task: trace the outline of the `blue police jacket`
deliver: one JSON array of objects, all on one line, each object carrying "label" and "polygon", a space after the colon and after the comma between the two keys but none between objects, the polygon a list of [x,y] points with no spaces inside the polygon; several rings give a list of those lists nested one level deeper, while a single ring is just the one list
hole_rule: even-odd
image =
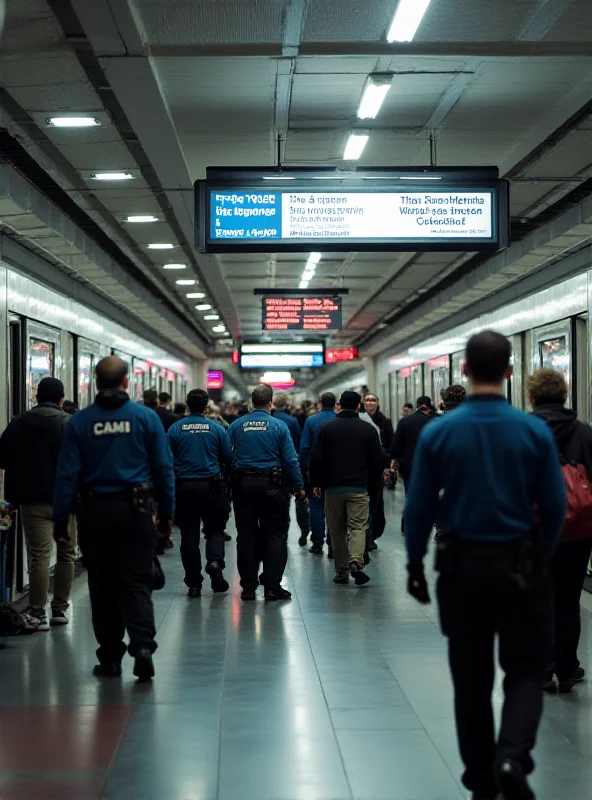
[{"label": "blue police jacket", "polygon": [[229,464],[231,455],[230,447],[227,439],[226,432],[221,425],[214,421],[206,418],[204,414],[190,414],[172,425],[168,431],[168,439],[174,460],[175,478],[183,479],[209,478],[220,474],[222,468]]},{"label": "blue police jacket", "polygon": [[266,411],[256,409],[232,423],[227,432],[232,451],[233,465],[238,469],[267,469],[275,467],[282,467],[286,470],[290,485],[296,491],[303,488],[303,479],[299,468],[297,455],[287,425]]},{"label": "blue police jacket", "polygon": [[542,421],[514,408],[500,395],[477,395],[469,398],[460,407],[422,429],[414,458],[404,515],[406,544],[410,564],[420,564],[425,554],[432,527],[435,521],[444,532],[465,540],[484,541],[508,541],[530,534],[535,528],[535,503],[540,514],[542,543],[548,554],[552,553],[561,533],[566,507],[566,490],[557,450],[551,431]]},{"label": "blue police jacket", "polygon": [[288,427],[297,455],[298,454],[301,442],[301,433],[302,433],[300,425],[297,419],[290,414],[284,411],[272,410],[272,416],[285,422]]},{"label": "blue police jacket", "polygon": [[162,424],[157,414],[146,406],[132,402],[124,391],[98,393],[94,403],[73,415],[66,427],[58,463],[53,505],[54,525],[66,525],[78,491],[88,489],[99,495],[119,491],[152,481],[161,519],[172,519],[174,510],[174,485],[173,460]]},{"label": "blue police jacket", "polygon": [[336,412],[332,409],[325,408],[308,418],[305,423],[302,435],[299,454],[301,467],[304,473],[308,471],[308,463],[310,454],[321,428],[336,417]]}]

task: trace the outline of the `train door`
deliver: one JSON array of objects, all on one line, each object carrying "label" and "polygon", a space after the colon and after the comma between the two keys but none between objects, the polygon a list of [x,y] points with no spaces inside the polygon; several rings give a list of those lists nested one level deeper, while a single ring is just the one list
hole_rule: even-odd
[{"label": "train door", "polygon": [[395,425],[400,415],[400,407],[402,403],[399,398],[397,390],[397,379],[396,373],[389,373],[388,378],[388,389],[391,414],[392,421]]},{"label": "train door", "polygon": [[37,388],[41,380],[46,377],[55,377],[62,378],[61,337],[60,331],[45,325],[26,319],[25,323],[26,337],[26,368],[25,378],[26,386],[25,405],[28,409],[33,407],[36,402]]},{"label": "train door", "polygon": [[175,391],[174,396],[175,402],[181,402],[185,403],[186,399],[186,392],[184,391],[183,376],[179,374],[175,374]]},{"label": "train door", "polygon": [[149,388],[150,376],[148,363],[140,359],[134,357],[132,360],[132,373],[130,383],[130,397],[137,402],[142,402],[144,389]]},{"label": "train door", "polygon": [[533,371],[542,368],[551,368],[562,373],[568,386],[568,396],[567,405],[573,407],[574,402],[573,383],[573,346],[572,321],[568,319],[549,326],[542,327],[534,330],[532,340],[532,363]]},{"label": "train door", "polygon": [[468,389],[468,379],[464,376],[463,371],[465,360],[465,351],[463,350],[452,355],[451,362],[451,376],[452,384],[461,385]]},{"label": "train door", "polygon": [[97,362],[101,359],[100,346],[98,343],[79,337],[75,340],[75,352],[76,374],[75,380],[77,397],[76,401],[79,409],[85,408],[93,401],[94,393],[94,372]]},{"label": "train door", "polygon": [[418,398],[424,394],[424,385],[423,364],[417,365],[410,368],[411,370],[410,380],[411,386],[411,398],[409,401],[415,405]]},{"label": "train door", "polygon": [[441,405],[443,392],[450,384],[450,356],[441,356],[428,361],[427,367],[429,372],[429,388],[428,390],[431,394],[433,404],[437,409]]},{"label": "train door", "polygon": [[582,422],[586,423],[590,422],[589,358],[588,331],[587,315],[583,314],[573,319],[575,347],[575,368],[574,380],[576,395],[576,408],[578,417]]}]

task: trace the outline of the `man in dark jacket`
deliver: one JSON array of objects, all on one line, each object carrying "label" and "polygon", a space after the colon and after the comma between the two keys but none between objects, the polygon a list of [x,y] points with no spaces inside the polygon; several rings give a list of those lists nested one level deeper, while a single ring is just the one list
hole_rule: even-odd
[{"label": "man in dark jacket", "polygon": [[394,434],[391,450],[391,467],[395,468],[395,461],[406,490],[409,483],[414,454],[421,431],[432,419],[431,411],[432,405],[430,396],[421,396],[416,402],[416,411],[401,418]]},{"label": "man in dark jacket", "polygon": [[[575,682],[583,680],[585,673],[578,660],[577,653],[581,630],[580,611],[580,598],[592,550],[592,537],[583,532],[582,537],[572,541],[560,540],[551,563],[551,574],[553,582],[555,606],[555,648],[544,684],[545,691],[566,693],[571,691]],[[528,379],[527,389],[534,415],[546,422],[553,432],[562,463],[583,465],[592,482],[592,429],[577,419],[576,412],[564,407],[568,392],[565,380],[561,373],[551,369],[540,369]],[[556,674],[558,683],[553,679]]]},{"label": "man in dark jacket", "polygon": [[[382,453],[379,440],[373,427],[360,419],[358,414],[361,398],[357,392],[345,391],[340,398],[341,410],[334,421],[329,422],[320,429],[309,460],[310,480],[316,494],[320,494],[321,489],[325,489],[325,508],[328,526],[331,533],[336,573],[333,582],[345,584],[349,581],[348,568],[357,585],[362,585],[370,580],[363,570],[366,535],[370,503],[375,503],[382,480]],[[348,529],[350,534],[349,549],[347,539]]]},{"label": "man in dark jacket", "polygon": [[[365,409],[371,420],[378,428],[380,432],[381,445],[383,454],[383,469],[389,470],[389,461],[394,435],[392,422],[381,412],[379,404],[378,398],[375,394],[367,393],[364,399],[364,403]],[[376,507],[372,515],[370,535],[371,541],[378,539],[383,535],[386,525],[386,520],[384,510],[384,494],[383,496],[384,485],[382,485],[379,491]],[[371,545],[370,549],[376,549],[376,545]]]},{"label": "man in dark jacket", "polygon": [[[65,429],[71,417],[61,409],[64,399],[64,386],[60,380],[49,377],[41,380],[38,386],[36,407],[12,419],[0,438],[0,468],[5,470],[5,499],[12,504],[19,506],[26,540],[30,555],[29,576],[29,612],[39,620],[38,630],[49,630],[49,624],[46,609],[50,578],[50,559],[53,541],[52,505],[58,458]],[[74,573],[76,542],[74,526],[70,524],[70,538],[58,545],[54,581],[51,623],[55,625],[68,623],[67,611]]]},{"label": "man in dark jacket", "polygon": [[158,396],[158,405],[155,410],[161,421],[166,433],[172,425],[179,420],[179,417],[170,410],[169,406],[172,398],[167,392],[161,392]]}]

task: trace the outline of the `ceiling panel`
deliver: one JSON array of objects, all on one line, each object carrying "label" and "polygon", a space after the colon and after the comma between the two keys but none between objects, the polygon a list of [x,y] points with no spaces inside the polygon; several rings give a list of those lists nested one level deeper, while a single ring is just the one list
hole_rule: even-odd
[{"label": "ceiling panel", "polygon": [[592,41],[592,11],[590,0],[572,0],[567,9],[561,16],[557,23],[552,27],[545,38],[550,41],[561,41],[588,42]]},{"label": "ceiling panel", "polygon": [[530,18],[540,4],[539,0],[464,0],[456,0],[452,3],[435,0],[429,7],[415,37],[415,41],[433,41],[437,42],[460,41],[510,41],[516,38],[519,31]]},{"label": "ceiling panel", "polygon": [[385,37],[388,24],[392,18],[394,7],[394,0],[308,0],[305,21],[302,34],[302,41],[328,42],[339,41],[377,41]]}]

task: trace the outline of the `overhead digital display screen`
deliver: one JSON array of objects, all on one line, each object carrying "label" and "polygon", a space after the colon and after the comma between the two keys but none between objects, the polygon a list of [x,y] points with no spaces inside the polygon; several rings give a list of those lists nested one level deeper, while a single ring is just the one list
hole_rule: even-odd
[{"label": "overhead digital display screen", "polygon": [[[299,171],[276,178],[267,175],[258,181],[252,178],[249,185],[238,179],[224,186],[224,170],[213,170],[215,176],[202,183],[197,193],[198,247],[207,252],[259,252],[298,250],[332,251],[389,250],[499,250],[507,245],[508,233],[507,182],[491,178],[497,171],[485,169],[473,171],[460,169],[455,173],[440,173],[381,177],[356,175],[338,180],[329,175],[314,176],[307,180]],[[245,171],[244,182],[254,171]]]},{"label": "overhead digital display screen", "polygon": [[340,330],[342,326],[342,309],[341,298],[323,296],[325,297],[264,297],[262,302],[263,308],[263,318],[262,323],[264,331],[296,331],[323,332]]},{"label": "overhead digital display screen", "polygon": [[243,344],[240,349],[239,360],[240,367],[244,369],[280,369],[284,370],[302,368],[311,368],[322,367],[324,363],[324,346],[322,342],[316,343],[272,344],[265,343],[259,344]]},{"label": "overhead digital display screen", "polygon": [[206,379],[206,389],[222,389],[224,385],[224,373],[221,371],[215,371],[211,370],[213,371],[208,371]]}]

